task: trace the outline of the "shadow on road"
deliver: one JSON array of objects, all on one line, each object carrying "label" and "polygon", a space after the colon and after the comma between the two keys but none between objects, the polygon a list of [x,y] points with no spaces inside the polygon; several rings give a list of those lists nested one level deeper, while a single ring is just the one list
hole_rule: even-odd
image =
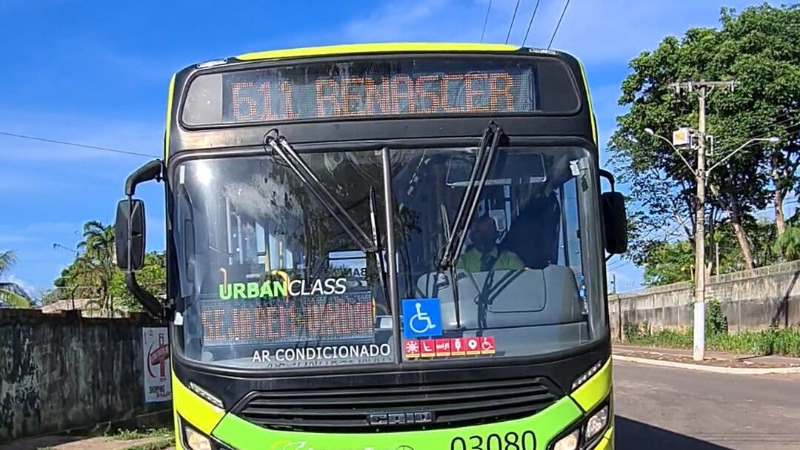
[{"label": "shadow on road", "polygon": [[727,447],[721,446],[639,422],[617,415],[615,419],[615,441],[616,447],[622,450],[637,450],[641,449],[656,450],[731,450]]}]

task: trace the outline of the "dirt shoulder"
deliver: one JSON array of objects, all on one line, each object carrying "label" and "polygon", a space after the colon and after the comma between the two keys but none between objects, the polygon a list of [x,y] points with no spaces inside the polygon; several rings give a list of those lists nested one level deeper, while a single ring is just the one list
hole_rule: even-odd
[{"label": "dirt shoulder", "polygon": [[0,450],[105,450],[166,450],[174,447],[174,437],[169,433],[155,433],[149,436],[127,436],[123,435],[90,437],[72,436],[47,436],[19,441],[4,445],[0,445]]}]

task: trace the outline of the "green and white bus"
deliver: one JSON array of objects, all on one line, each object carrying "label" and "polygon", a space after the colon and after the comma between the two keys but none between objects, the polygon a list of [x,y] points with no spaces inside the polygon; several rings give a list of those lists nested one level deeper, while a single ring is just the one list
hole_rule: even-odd
[{"label": "green and white bus", "polygon": [[[622,195],[614,190],[614,176],[600,168],[596,125],[582,65],[567,53],[502,45],[415,43],[353,45],[266,51],[193,65],[178,72],[170,83],[163,159],[148,162],[129,176],[116,220],[118,266],[125,271],[128,287],[149,312],[169,322],[174,413],[178,448],[194,450],[224,449],[317,450],[562,450],[614,448],[613,396],[605,260],[627,250],[626,214]],[[145,244],[144,203],[134,197],[137,184],[155,179],[165,185],[168,292],[166,300],[157,299],[136,284],[136,270],[142,267]]]}]

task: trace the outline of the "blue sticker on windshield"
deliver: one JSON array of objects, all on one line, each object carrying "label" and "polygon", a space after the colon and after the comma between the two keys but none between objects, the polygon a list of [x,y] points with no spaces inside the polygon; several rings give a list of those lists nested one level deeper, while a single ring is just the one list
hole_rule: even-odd
[{"label": "blue sticker on windshield", "polygon": [[442,336],[441,312],[439,298],[429,298],[427,299],[402,299],[403,328],[403,335],[408,338],[431,337]]}]

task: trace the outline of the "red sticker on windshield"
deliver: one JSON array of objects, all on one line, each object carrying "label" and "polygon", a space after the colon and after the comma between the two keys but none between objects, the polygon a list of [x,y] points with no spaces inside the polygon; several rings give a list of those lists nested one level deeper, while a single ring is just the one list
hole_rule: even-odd
[{"label": "red sticker on windshield", "polygon": [[480,343],[480,338],[476,337],[465,338],[466,344],[466,355],[477,355],[481,354]]},{"label": "red sticker on windshield", "polygon": [[437,357],[446,356],[451,356],[451,344],[450,339],[435,339],[435,349]]},{"label": "red sticker on windshield", "polygon": [[415,340],[405,340],[404,345],[404,353],[406,358],[416,358],[420,357],[420,346],[419,341]]},{"label": "red sticker on windshield", "polygon": [[451,338],[451,356],[464,356],[466,347],[465,342],[463,338]]},{"label": "red sticker on windshield", "polygon": [[421,357],[432,357],[436,356],[435,347],[435,339],[426,339],[419,341],[421,348]]},{"label": "red sticker on windshield", "polygon": [[495,338],[491,336],[484,336],[480,338],[480,348],[482,354],[494,354],[496,351]]}]

